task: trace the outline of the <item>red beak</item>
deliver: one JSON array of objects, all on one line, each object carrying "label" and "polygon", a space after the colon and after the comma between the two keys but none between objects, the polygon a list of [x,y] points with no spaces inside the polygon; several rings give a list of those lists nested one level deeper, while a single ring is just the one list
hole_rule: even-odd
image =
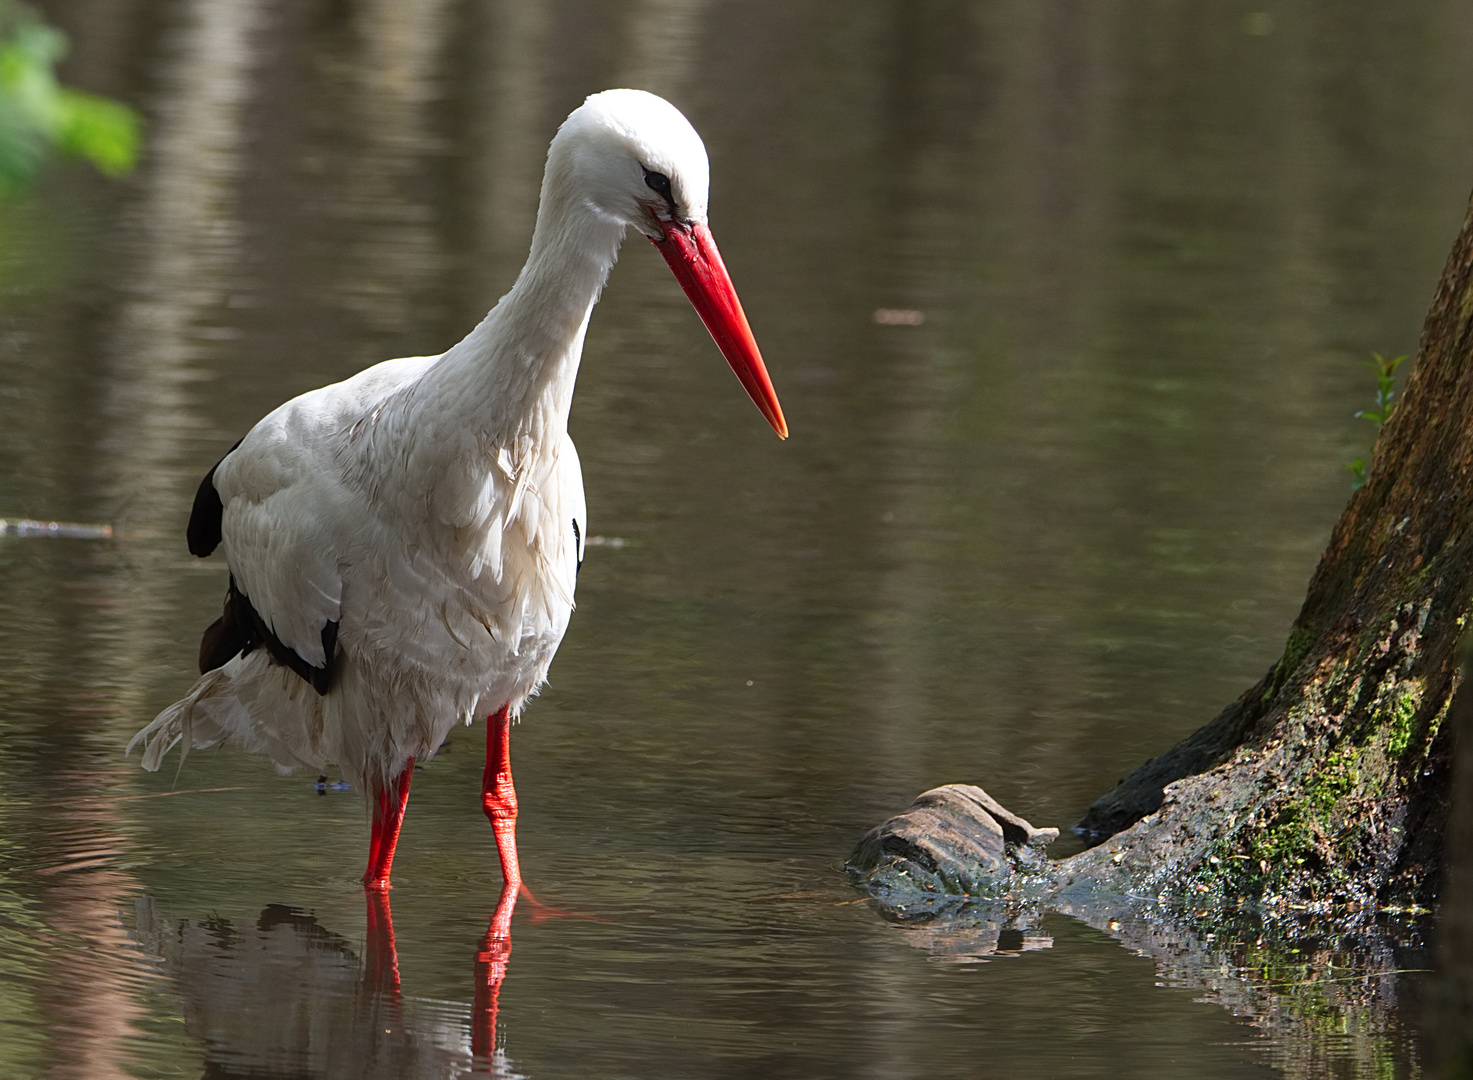
[{"label": "red beak", "polygon": [[780,438],[786,439],[788,431],[781,407],[739,300],[708,227],[700,223],[689,225],[661,220],[664,238],[653,240],[721,351],[751,398]]}]

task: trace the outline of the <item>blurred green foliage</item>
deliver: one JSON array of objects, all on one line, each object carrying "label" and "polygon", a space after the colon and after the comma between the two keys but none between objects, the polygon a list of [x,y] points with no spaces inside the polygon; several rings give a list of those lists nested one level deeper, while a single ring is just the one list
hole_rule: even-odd
[{"label": "blurred green foliage", "polygon": [[54,68],[67,50],[66,36],[27,8],[10,0],[0,0],[0,198],[28,187],[54,152],[87,160],[108,176],[119,176],[131,170],[137,158],[141,119],[135,111],[120,103],[63,86],[56,79]]}]

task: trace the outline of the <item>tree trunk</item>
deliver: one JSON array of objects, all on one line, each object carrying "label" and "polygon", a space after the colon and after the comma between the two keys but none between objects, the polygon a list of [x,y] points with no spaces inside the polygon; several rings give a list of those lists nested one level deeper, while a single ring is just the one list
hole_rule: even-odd
[{"label": "tree trunk", "polygon": [[1280,659],[1264,677],[1206,727],[1142,767],[1093,805],[1079,826],[1101,844],[1059,864],[1065,893],[1101,887],[1122,893],[1187,897],[1197,909],[1239,904],[1300,909],[1354,919],[1382,907],[1428,905],[1436,893],[1451,786],[1453,725],[1443,724],[1461,681],[1460,652],[1473,586],[1473,202],[1438,287],[1406,385],[1376,444],[1364,486],[1353,494],[1331,537]]}]

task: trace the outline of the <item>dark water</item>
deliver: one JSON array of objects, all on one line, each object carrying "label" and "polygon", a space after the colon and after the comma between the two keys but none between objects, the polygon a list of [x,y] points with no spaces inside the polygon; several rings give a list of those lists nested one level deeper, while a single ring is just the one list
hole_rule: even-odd
[{"label": "dark water", "polygon": [[[1244,4],[540,2],[525,0],[56,0],[43,6],[74,38],[68,79],[134,101],[151,117],[146,163],[121,186],[61,168],[30,199],[0,207],[0,516],[116,523],[114,541],[0,539],[0,1076],[441,1077],[476,1068],[539,1077],[1201,1077],[1416,1074],[1420,1054],[1391,977],[1373,1013],[1307,1012],[1296,1027],[1232,1018],[1274,1011],[1264,995],[1213,993],[1059,914],[1022,933],[900,930],[857,903],[836,868],[860,833],[936,783],[976,781],[1037,823],[1066,825],[1118,777],[1208,718],[1272,664],[1368,438],[1369,352],[1409,353],[1473,177],[1473,9],[1455,0]],[[500,886],[493,841],[478,804],[481,728],[461,732],[415,782],[392,894],[401,993],[384,982],[359,886],[368,826],[357,799],[225,749],[148,776],[120,757],[126,738],[189,685],[199,629],[217,614],[225,567],[188,558],[181,533],[197,479],[255,419],[286,398],[389,356],[437,352],[457,340],[509,284],[526,249],[546,140],[584,94],[618,84],[665,93],[692,118],[713,157],[712,221],[782,396],[794,438],[772,439],[654,254],[632,240],[594,317],[573,416],[596,536],[552,683],[514,734],[524,870],[543,899],[594,919],[518,920],[497,1014],[498,1056],[472,1062],[477,946]],[[877,308],[920,310],[922,325],[876,325]]]}]

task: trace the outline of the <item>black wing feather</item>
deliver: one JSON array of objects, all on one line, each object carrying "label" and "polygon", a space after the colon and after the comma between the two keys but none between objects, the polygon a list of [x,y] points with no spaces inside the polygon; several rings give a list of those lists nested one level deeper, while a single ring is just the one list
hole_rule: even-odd
[{"label": "black wing feather", "polygon": [[[221,617],[206,629],[201,639],[199,665],[201,674],[219,668],[238,655],[246,655],[264,644],[274,663],[288,667],[311,685],[320,696],[330,689],[335,667],[336,645],[339,622],[326,622],[321,632],[325,660],[322,667],[313,666],[279,639],[237,585],[232,574]],[[194,555],[202,558],[212,554],[222,540],[223,503],[212,481],[220,463],[242,444],[240,440],[227,452],[205,477],[198,488],[186,532],[189,550]]]},{"label": "black wing feather", "polygon": [[288,667],[311,685],[319,695],[324,695],[330,690],[335,669],[336,645],[339,623],[335,621],[326,623],[321,633],[325,661],[322,667],[313,666],[277,637],[237,585],[232,574],[221,618],[208,627],[202,637],[199,660],[201,674],[222,666],[237,655],[246,655],[264,644],[274,663]]},{"label": "black wing feather", "polygon": [[186,532],[189,552],[201,559],[212,554],[222,540],[223,503],[213,483],[213,478],[220,463],[240,446],[242,438],[216,464],[204,478],[197,490]]}]

